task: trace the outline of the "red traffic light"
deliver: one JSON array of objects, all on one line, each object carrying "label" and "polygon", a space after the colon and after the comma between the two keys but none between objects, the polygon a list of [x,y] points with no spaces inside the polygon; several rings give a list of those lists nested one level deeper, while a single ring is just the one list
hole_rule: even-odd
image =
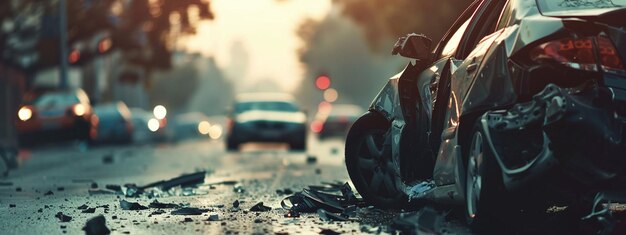
[{"label": "red traffic light", "polygon": [[70,64],[73,64],[79,61],[81,55],[79,50],[74,49],[74,50],[71,51],[68,56],[68,60]]},{"label": "red traffic light", "polygon": [[320,76],[318,76],[315,82],[316,87],[321,90],[325,90],[329,88],[331,84],[330,78],[328,76],[322,75]]}]

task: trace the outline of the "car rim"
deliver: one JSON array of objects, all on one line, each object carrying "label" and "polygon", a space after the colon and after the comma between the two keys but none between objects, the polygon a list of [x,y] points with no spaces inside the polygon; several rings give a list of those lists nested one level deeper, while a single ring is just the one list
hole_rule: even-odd
[{"label": "car rim", "polygon": [[384,144],[385,134],[377,133],[368,133],[364,138],[359,147],[358,162],[359,174],[362,180],[368,187],[370,191],[377,195],[384,196],[394,196],[396,191],[394,186],[393,173],[389,160],[389,157],[385,156],[390,153]]},{"label": "car rim", "polygon": [[482,177],[480,167],[481,169],[484,154],[483,153],[483,138],[481,132],[476,132],[473,138],[471,147],[469,153],[467,172],[466,196],[467,212],[471,219],[475,218],[478,212],[477,208],[480,200],[482,184]]}]

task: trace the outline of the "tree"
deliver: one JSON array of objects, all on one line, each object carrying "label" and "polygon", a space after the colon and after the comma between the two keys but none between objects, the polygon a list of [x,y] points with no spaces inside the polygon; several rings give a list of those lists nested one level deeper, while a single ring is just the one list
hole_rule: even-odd
[{"label": "tree", "polygon": [[442,37],[448,29],[461,13],[471,2],[470,0],[448,0],[428,1],[406,0],[335,0],[336,4],[342,7],[342,14],[353,20],[359,25],[364,28],[366,37],[371,48],[379,52],[383,47],[383,43],[388,43],[386,39],[397,39],[397,38],[413,32],[425,34],[430,37],[435,41]]}]

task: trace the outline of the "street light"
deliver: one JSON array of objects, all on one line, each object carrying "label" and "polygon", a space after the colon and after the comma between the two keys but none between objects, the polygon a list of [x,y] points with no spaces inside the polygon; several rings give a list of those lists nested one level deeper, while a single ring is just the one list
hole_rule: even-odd
[{"label": "street light", "polygon": [[165,118],[167,114],[167,112],[166,108],[162,105],[158,105],[154,107],[153,111],[154,117],[160,120],[161,120]]}]

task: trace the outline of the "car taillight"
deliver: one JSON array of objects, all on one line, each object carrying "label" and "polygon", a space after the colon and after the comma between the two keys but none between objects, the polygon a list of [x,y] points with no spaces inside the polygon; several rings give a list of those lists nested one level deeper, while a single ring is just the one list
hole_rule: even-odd
[{"label": "car taillight", "polygon": [[323,129],[324,124],[323,122],[319,120],[314,120],[316,121],[311,122],[310,127],[311,131],[315,133],[320,133]]},{"label": "car taillight", "polygon": [[[624,68],[616,49],[612,42],[605,35],[598,35],[600,36],[576,38],[567,38],[544,43],[532,49],[530,53],[530,59],[537,62],[553,61],[571,68],[588,71],[599,71],[598,65],[606,72],[619,73],[624,73]],[[596,56],[596,51],[599,58],[599,62]]]},{"label": "car taillight", "polygon": [[599,57],[600,57],[600,64],[603,70],[607,72],[620,73],[624,73],[624,67],[615,47],[611,40],[605,36],[601,36],[603,35],[597,37]]}]

